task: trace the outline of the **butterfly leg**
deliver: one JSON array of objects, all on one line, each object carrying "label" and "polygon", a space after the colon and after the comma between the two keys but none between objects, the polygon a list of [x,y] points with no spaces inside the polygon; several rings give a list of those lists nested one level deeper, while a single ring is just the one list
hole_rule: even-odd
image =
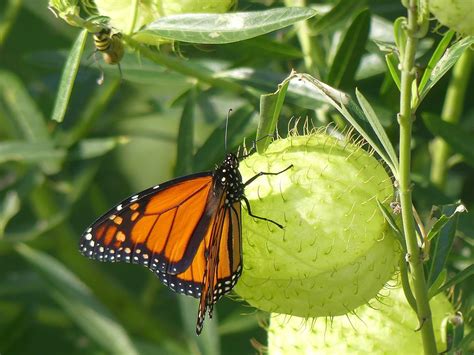
[{"label": "butterfly leg", "polygon": [[242,198],[242,199],[245,203],[247,208],[247,211],[250,216],[255,218],[273,223],[281,229],[285,228],[280,224],[270,219],[263,217],[255,215],[251,212],[250,204],[248,200],[244,195]]},{"label": "butterfly leg", "polygon": [[[242,200],[245,202],[247,209],[249,215],[253,217],[258,219],[263,220],[270,222],[274,224],[280,228],[283,229],[282,225],[270,219],[263,217],[255,215],[251,212],[251,209],[250,204],[248,200],[245,196],[242,196]],[[283,170],[278,172],[260,172],[254,176],[244,183],[244,187],[248,185],[257,179],[258,177],[266,175],[278,175],[288,170],[294,166],[292,165],[289,166]]]},{"label": "butterfly leg", "polygon": [[248,186],[251,183],[259,177],[262,176],[278,175],[288,170],[293,167],[292,163],[291,165],[284,169],[284,170],[277,172],[260,172],[254,176],[244,183],[244,187]]}]

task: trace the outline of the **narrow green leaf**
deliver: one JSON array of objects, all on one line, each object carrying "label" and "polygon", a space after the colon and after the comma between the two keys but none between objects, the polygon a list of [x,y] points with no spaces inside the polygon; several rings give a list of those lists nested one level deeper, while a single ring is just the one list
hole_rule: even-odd
[{"label": "narrow green leaf", "polygon": [[389,138],[380,122],[380,121],[375,112],[370,104],[367,100],[357,88],[356,91],[356,95],[359,103],[371,127],[374,131],[390,159],[393,166],[398,167],[398,159],[397,154]]},{"label": "narrow green leaf", "polygon": [[8,161],[29,162],[40,163],[58,161],[64,158],[66,153],[63,149],[54,148],[53,144],[45,141],[41,142],[10,141],[0,143],[0,164]]},{"label": "narrow green leaf", "polygon": [[[225,122],[224,122],[214,130],[206,141],[197,151],[194,157],[194,167],[193,171],[202,171],[210,168],[217,162],[221,162],[223,159],[226,153],[224,145],[225,133]],[[227,136],[228,149],[231,150],[235,148],[241,143],[246,134],[245,129],[248,124],[254,115],[254,108],[250,105],[245,105],[240,108],[231,114],[229,119]]]},{"label": "narrow green leaf", "polygon": [[291,75],[278,85],[278,89],[274,93],[261,95],[260,100],[260,113],[256,139],[257,143],[257,150],[259,153],[263,153],[271,142],[271,136],[274,134],[282,107],[284,102],[289,83],[294,74],[289,74]]},{"label": "narrow green leaf", "polygon": [[79,34],[70,52],[63,70],[60,82],[59,90],[58,90],[55,103],[51,117],[52,120],[59,122],[63,121],[70,98],[77,73],[79,68],[80,62],[87,38],[88,32],[87,30],[83,29]]},{"label": "narrow green leaf", "polygon": [[196,104],[196,89],[193,88],[187,92],[181,116],[178,134],[177,145],[177,154],[175,170],[175,175],[179,176],[191,173],[192,171],[192,166],[194,147],[194,111]]},{"label": "narrow green leaf", "polygon": [[448,223],[451,218],[444,215],[442,215],[435,223],[428,233],[427,235],[427,239],[430,240],[431,240],[437,236],[438,236],[441,229],[442,228]]},{"label": "narrow green leaf", "polygon": [[457,273],[456,273],[454,277],[450,279],[437,289],[437,291],[432,295],[434,296],[439,293],[450,288],[451,287],[474,275],[474,265],[471,264],[465,269]]},{"label": "narrow green leaf", "polygon": [[346,32],[340,44],[335,56],[327,78],[328,84],[335,87],[347,87],[353,83],[356,71],[358,67],[363,54],[365,53],[365,46],[369,35],[370,25],[370,11],[366,8],[356,16]]},{"label": "narrow green leaf", "polygon": [[429,61],[425,70],[418,86],[418,91],[421,92],[423,91],[434,69],[442,56],[445,52],[455,33],[456,32],[452,30],[448,30],[445,34],[439,43],[437,47],[433,53]]},{"label": "narrow green leaf", "polygon": [[44,141],[49,139],[49,134],[45,119],[38,107],[19,78],[12,73],[0,70],[0,104],[3,104],[8,111],[7,118],[9,118],[12,126],[18,130],[17,138],[23,138],[31,142],[36,141]]},{"label": "narrow green leaf", "polygon": [[289,91],[293,85],[300,87],[299,91],[315,92],[313,100],[323,100],[331,104],[334,108],[340,112],[343,116],[358,132],[370,145],[385,162],[390,168],[394,176],[398,176],[398,168],[393,164],[378,140],[377,136],[371,127],[361,108],[346,94],[341,91],[337,90],[307,74],[298,75],[298,80],[291,80]]},{"label": "narrow green leaf", "polygon": [[366,0],[354,0],[352,1],[340,0],[332,9],[321,17],[315,18],[310,21],[310,29],[313,35],[317,35],[324,32],[328,32],[330,30],[341,26],[346,24],[351,17],[362,7],[366,5]]},{"label": "narrow green leaf", "polygon": [[399,90],[401,85],[400,72],[398,68],[399,62],[398,58],[394,53],[390,53],[385,55],[386,63],[392,78]]},{"label": "narrow green leaf", "polygon": [[101,345],[106,352],[114,354],[138,354],[127,334],[120,324],[115,321],[111,315],[93,295],[90,291],[74,274],[58,261],[50,256],[23,244],[18,244],[16,247],[17,252],[47,281],[50,286],[48,290],[53,299],[68,313],[71,318],[83,331],[87,335]]},{"label": "narrow green leaf", "polygon": [[429,267],[428,280],[429,287],[431,287],[442,271],[445,267],[446,262],[454,241],[456,231],[459,217],[459,213],[457,213],[465,210],[464,206],[459,204],[454,204],[450,205],[444,205],[433,209],[432,215],[439,217],[443,214],[451,219],[442,227],[440,229],[438,237],[432,240],[431,245],[431,254]]},{"label": "narrow green leaf", "polygon": [[404,256],[402,255],[400,259],[399,265],[400,271],[400,276],[403,290],[406,298],[410,306],[413,310],[413,311],[417,312],[417,305],[416,300],[411,289],[410,280],[409,282],[408,276],[407,263]]},{"label": "narrow green leaf", "polygon": [[431,89],[446,73],[457,61],[464,51],[470,48],[474,43],[474,36],[468,36],[457,42],[447,49],[444,54],[437,62],[433,69],[431,70],[430,75],[423,88],[419,92],[416,100],[414,104],[414,108],[418,107],[418,106],[423,100]]},{"label": "narrow green leaf", "polygon": [[407,249],[403,234],[403,232],[402,232],[393,218],[392,214],[389,211],[379,200],[377,200],[377,204],[385,219],[389,224],[392,229],[394,230],[395,234],[395,236],[398,240],[402,249],[406,252]]},{"label": "narrow green leaf", "polygon": [[83,139],[73,148],[68,157],[69,160],[81,160],[90,159],[102,156],[106,154],[116,148],[117,146],[128,143],[129,139],[127,137],[120,136],[116,137],[95,138]]},{"label": "narrow green leaf", "polygon": [[18,193],[15,191],[9,191],[5,196],[3,201],[0,207],[0,239],[2,239],[4,235],[5,228],[9,221],[20,211],[20,207],[21,203]]},{"label": "narrow green leaf", "polygon": [[433,135],[443,138],[450,146],[453,151],[462,155],[466,163],[474,167],[474,135],[468,132],[458,125],[443,121],[436,115],[428,113],[424,113],[421,115],[426,126]]},{"label": "narrow green leaf", "polygon": [[442,269],[442,270],[429,288],[428,294],[428,298],[430,299],[435,295],[436,295],[439,288],[443,285],[446,280],[447,276],[447,272],[446,268]]},{"label": "narrow green leaf", "polygon": [[252,38],[286,27],[299,21],[314,17],[317,11],[309,8],[299,7],[289,8],[279,8],[262,11],[248,12],[242,12],[219,14],[185,14],[163,17],[155,21],[134,35],[134,40],[149,42],[154,40],[158,43],[164,38],[171,40],[193,43],[210,44],[220,44],[241,41]]}]

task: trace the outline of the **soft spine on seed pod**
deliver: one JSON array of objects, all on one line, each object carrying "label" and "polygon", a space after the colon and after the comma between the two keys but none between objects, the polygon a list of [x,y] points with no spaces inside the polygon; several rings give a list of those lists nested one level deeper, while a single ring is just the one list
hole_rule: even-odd
[{"label": "soft spine on seed pod", "polygon": [[240,169],[245,181],[260,171],[271,172],[281,171],[293,163],[293,168],[277,176],[261,177],[246,187],[245,193],[250,202],[253,214],[271,219],[285,226],[283,230],[270,223],[255,219],[243,212],[243,247],[244,271],[235,289],[239,296],[253,306],[266,311],[302,317],[330,317],[347,314],[377,296],[384,285],[395,273],[400,257],[400,247],[390,227],[379,210],[377,200],[388,205],[393,199],[393,182],[384,168],[375,157],[348,139],[339,139],[324,133],[318,132],[300,136],[293,135],[287,138],[274,141],[262,155],[254,154],[241,163]]}]

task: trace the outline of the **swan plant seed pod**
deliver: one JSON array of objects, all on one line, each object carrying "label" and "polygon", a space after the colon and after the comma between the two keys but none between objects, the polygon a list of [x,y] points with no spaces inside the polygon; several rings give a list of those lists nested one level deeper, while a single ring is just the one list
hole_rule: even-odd
[{"label": "swan plant seed pod", "polygon": [[[305,319],[272,314],[268,331],[268,353],[273,355],[282,354],[411,354],[423,354],[423,346],[420,334],[414,331],[419,327],[416,314],[407,303],[402,288],[384,290],[383,302],[371,302],[373,307],[366,305],[359,307],[355,312],[358,316],[352,315],[335,317],[331,319]],[[446,350],[446,340],[444,336],[443,319],[454,311],[452,306],[444,294],[439,294],[430,300],[438,354]]]},{"label": "swan plant seed pod", "polygon": [[242,298],[253,306],[266,311],[305,317],[335,316],[345,314],[366,303],[376,295],[395,272],[400,256],[399,247],[391,229],[378,208],[377,200],[387,204],[393,199],[393,183],[384,168],[375,158],[357,145],[323,134],[313,134],[306,136],[295,136],[274,141],[263,155],[255,154],[241,162],[240,170],[245,181],[259,172],[278,172],[293,164],[293,168],[279,175],[260,177],[246,187],[245,193],[250,202],[253,214],[268,218],[285,226],[283,230],[271,223],[256,219],[243,212],[243,250],[244,270],[235,290]]}]

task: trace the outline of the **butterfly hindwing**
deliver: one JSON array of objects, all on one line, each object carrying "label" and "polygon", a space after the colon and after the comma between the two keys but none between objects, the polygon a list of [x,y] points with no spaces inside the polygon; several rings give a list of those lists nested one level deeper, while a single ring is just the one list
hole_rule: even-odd
[{"label": "butterfly hindwing", "polygon": [[213,307],[222,296],[230,292],[235,285],[241,274],[242,270],[241,237],[241,222],[240,217],[241,207],[240,200],[230,205],[222,204],[218,212],[211,232],[210,241],[210,247],[207,267],[205,272],[202,293],[200,299],[196,329],[197,334],[201,333],[206,312],[212,317]]}]

